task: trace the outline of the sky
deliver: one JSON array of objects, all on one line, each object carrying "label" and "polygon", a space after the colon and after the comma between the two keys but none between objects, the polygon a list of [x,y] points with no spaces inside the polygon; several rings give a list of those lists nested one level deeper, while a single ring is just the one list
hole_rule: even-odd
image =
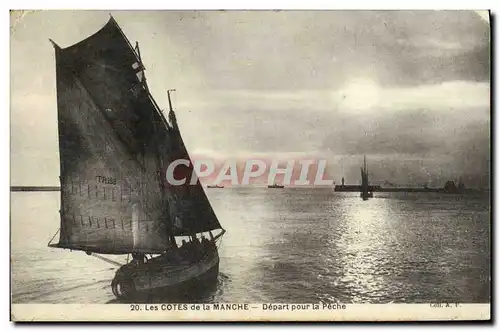
[{"label": "sky", "polygon": [[358,184],[363,155],[367,155],[371,183],[442,186],[445,181],[462,178],[468,187],[489,186],[490,163],[490,29],[487,15],[471,11],[130,11],[38,11],[11,13],[11,185],[58,185],[59,174],[54,51],[48,37],[64,48],[78,42],[94,33],[107,23],[110,12],[131,42],[139,42],[150,90],[160,107],[166,109],[168,105],[166,89],[176,88],[173,100],[181,132],[191,156],[217,159],[278,158],[282,160],[312,158],[326,158],[328,176],[338,183],[343,176],[347,183]]}]

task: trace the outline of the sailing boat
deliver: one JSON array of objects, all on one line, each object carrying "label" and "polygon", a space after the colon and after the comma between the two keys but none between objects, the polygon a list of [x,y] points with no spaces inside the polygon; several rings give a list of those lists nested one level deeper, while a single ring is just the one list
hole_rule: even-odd
[{"label": "sailing boat", "polygon": [[215,185],[208,185],[207,188],[224,188],[224,186],[219,184]]},{"label": "sailing boat", "polygon": [[274,184],[268,185],[268,188],[284,188],[284,185],[280,185],[275,182],[272,183]]},{"label": "sailing boat", "polygon": [[362,200],[368,200],[368,198],[372,198],[373,196],[373,192],[369,189],[368,173],[366,161],[366,156],[364,156],[364,166],[361,170],[362,185],[361,186],[361,192],[360,196],[364,199]]},{"label": "sailing boat", "polygon": [[[93,35],[67,48],[61,48],[51,40],[55,50],[59,142],[61,199],[59,243],[48,243],[49,247],[82,251],[109,261],[100,254],[133,256],[132,262],[120,266],[111,283],[113,294],[119,298],[132,298],[137,295],[156,293],[163,289],[173,290],[217,280],[219,264],[217,242],[225,232],[218,220],[199,181],[194,185],[190,185],[193,165],[175,167],[173,178],[187,178],[184,185],[175,186],[167,183],[165,170],[170,163],[178,159],[191,160],[182,139],[171,101],[171,90],[167,91],[170,110],[167,120],[150,93],[145,77],[138,44],[133,48],[112,15],[106,25]],[[176,239],[182,239],[183,245],[178,247]]]}]

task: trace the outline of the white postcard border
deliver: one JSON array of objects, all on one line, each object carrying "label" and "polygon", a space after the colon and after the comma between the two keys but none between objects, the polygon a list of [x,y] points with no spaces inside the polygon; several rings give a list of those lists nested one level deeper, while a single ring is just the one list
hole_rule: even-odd
[{"label": "white postcard border", "polygon": [[[124,321],[133,322],[197,322],[204,321],[208,322],[239,321],[255,322],[274,321],[332,321],[341,322],[351,321],[364,322],[387,321],[395,322],[400,321],[473,321],[490,319],[490,304],[469,304],[447,303],[417,304],[337,304],[331,303],[328,307],[321,303],[313,304],[283,304],[275,303],[261,304],[221,303],[209,304],[183,303],[179,304],[169,303],[155,303],[151,304],[13,304],[11,315],[12,321],[37,321],[41,322],[64,321],[120,322]],[[271,311],[271,305],[276,305]]]}]

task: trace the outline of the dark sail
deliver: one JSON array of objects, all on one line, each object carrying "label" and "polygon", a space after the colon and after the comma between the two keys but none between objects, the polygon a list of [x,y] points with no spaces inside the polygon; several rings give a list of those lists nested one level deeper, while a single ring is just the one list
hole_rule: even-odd
[{"label": "dark sail", "polygon": [[64,65],[67,69],[73,71],[92,96],[96,106],[103,111],[106,118],[111,124],[118,137],[127,147],[132,155],[137,157],[141,156],[142,148],[150,132],[144,132],[144,119],[148,118],[152,109],[139,104],[142,100],[143,88],[138,76],[142,68],[140,61],[125,39],[113,18],[99,31],[90,37],[74,45],[61,50],[61,60],[60,65]]},{"label": "dark sail", "polygon": [[222,228],[203,189],[198,179],[193,186],[191,182],[193,171],[193,164],[185,146],[178,127],[174,112],[170,110],[169,117],[172,127],[169,133],[172,150],[170,154],[169,164],[177,159],[189,160],[189,165],[179,165],[175,168],[174,175],[175,179],[186,179],[185,184],[177,186],[167,184],[166,187],[169,192],[171,209],[173,221],[173,233],[177,236],[190,235]]},{"label": "dark sail", "polygon": [[369,186],[368,179],[368,174],[366,162],[366,155],[364,158],[364,166],[365,167],[361,168],[361,176],[362,180],[361,187],[363,194],[368,194],[369,189],[368,184]]},{"label": "dark sail", "polygon": [[[134,50],[113,17],[107,24],[95,34],[72,46],[62,49],[55,45],[56,55],[57,89],[61,183],[61,231],[59,243],[51,246],[86,251],[113,254],[136,252],[160,253],[176,242],[174,236],[189,235],[221,228],[201,185],[189,185],[190,177],[185,185],[175,188],[165,182],[165,170],[170,162],[178,158],[190,159],[181,137],[171,108],[170,117],[174,119],[171,127],[148,90],[138,49]],[[190,174],[193,168],[191,164],[187,169]]]},{"label": "dark sail", "polygon": [[137,73],[142,69],[142,65],[115,22],[112,18],[100,31],[76,45],[63,49],[56,46],[57,93],[58,109],[61,179],[61,232],[58,247],[112,254],[135,252],[160,253],[170,246],[170,221],[168,213],[168,204],[162,193],[162,180],[160,173],[163,163],[160,153],[159,141],[167,136],[165,127]]}]

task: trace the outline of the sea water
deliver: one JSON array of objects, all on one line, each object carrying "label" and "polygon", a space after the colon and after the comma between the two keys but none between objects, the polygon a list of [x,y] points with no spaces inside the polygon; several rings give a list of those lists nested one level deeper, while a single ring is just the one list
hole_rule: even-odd
[{"label": "sea water", "polygon": [[[374,198],[363,202],[358,193],[333,192],[331,188],[293,188],[275,189],[246,187],[240,188],[208,189],[207,193],[220,222],[227,231],[220,243],[220,272],[218,282],[209,292],[189,294],[184,301],[202,302],[263,303],[311,303],[318,302],[365,303],[411,303],[450,302],[485,303],[490,301],[490,202],[488,194],[388,193],[375,193]],[[59,227],[60,192],[12,192],[11,197],[11,288],[13,303],[111,303],[116,302],[109,286],[116,270],[116,266],[81,252],[48,248],[47,244]],[[126,262],[126,256],[106,256],[118,262]]]}]

